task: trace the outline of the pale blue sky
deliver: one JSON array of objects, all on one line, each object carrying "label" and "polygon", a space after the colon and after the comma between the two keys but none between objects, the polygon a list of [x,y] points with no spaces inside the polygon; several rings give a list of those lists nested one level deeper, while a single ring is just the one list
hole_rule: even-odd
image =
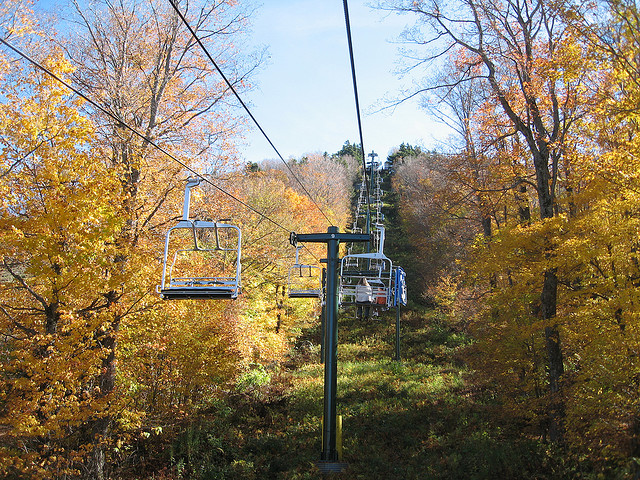
[{"label": "pale blue sky", "polygon": [[[268,63],[255,78],[257,88],[248,95],[252,111],[284,158],[299,157],[307,153],[337,152],[346,140],[359,143],[344,16],[343,2],[339,0],[265,0],[253,17],[253,33],[250,39],[254,44],[268,46],[270,57]],[[412,24],[413,19],[369,8],[367,0],[350,0],[349,9],[363,127],[364,146],[368,154],[372,150],[379,154],[378,160],[384,160],[393,148],[404,142],[429,148],[437,147],[437,140],[445,140],[446,128],[433,121],[416,101],[409,101],[392,111],[373,113],[384,97],[396,97],[402,86],[410,85],[411,78],[400,79],[394,72],[399,58],[397,40],[405,26]],[[257,130],[247,137],[248,144],[243,150],[246,160],[253,161],[276,157],[275,153]]]},{"label": "pale blue sky", "polygon": [[[359,139],[342,0],[246,0],[250,3],[262,2],[251,18],[252,32],[247,40],[247,48],[252,50],[267,47],[269,58],[252,79],[254,87],[251,92],[243,94],[243,99],[285,159],[316,153],[336,153],[347,140],[359,144]],[[378,160],[384,161],[393,148],[404,142],[430,149],[446,150],[437,142],[446,141],[448,130],[419,108],[418,100],[410,100],[394,109],[373,113],[385,105],[384,98],[398,97],[401,88],[411,85],[412,78],[401,78],[394,73],[400,60],[398,38],[407,25],[413,25],[413,18],[389,13],[369,7],[370,0],[349,0],[349,7],[363,128],[364,145],[367,154],[373,150],[379,155]],[[253,124],[240,151],[245,161],[258,162],[278,156]],[[66,0],[38,0],[34,8],[38,11],[56,11]]]}]

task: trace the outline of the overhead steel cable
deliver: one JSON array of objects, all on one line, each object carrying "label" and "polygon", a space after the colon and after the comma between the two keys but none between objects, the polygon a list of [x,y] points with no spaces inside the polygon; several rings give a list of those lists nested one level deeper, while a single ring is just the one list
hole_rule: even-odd
[{"label": "overhead steel cable", "polygon": [[[366,164],[366,158],[363,139],[363,133],[361,117],[357,84],[355,64],[351,30],[347,0],[343,0],[345,20],[351,68],[357,118],[363,167],[363,171],[366,189],[367,207],[368,216],[371,209],[370,202],[370,192]],[[367,222],[367,233],[369,233],[369,222]]]},{"label": "overhead steel cable", "polygon": [[169,2],[202,50],[208,58],[218,73],[220,75],[236,98],[267,141],[273,149],[279,158],[295,179],[309,198],[331,226],[333,226],[333,223],[324,212],[310,193],[285,160],[258,121],[242,99],[233,85],[228,79],[203,43],[180,10],[174,0],[169,0]]},{"label": "overhead steel cable", "polygon": [[[60,83],[122,126],[158,150],[190,172],[194,174],[219,191],[282,230],[290,234],[291,230],[285,227],[265,214],[214,183],[186,164],[148,137],[126,123],[87,96],[54,73],[2,38],[0,38],[0,42],[24,59]],[[319,261],[318,257],[305,245],[305,247],[314,258]]]},{"label": "overhead steel cable", "polygon": [[199,173],[145,135],[129,125],[112,113],[107,110],[44,66],[39,63],[17,48],[10,44],[4,39],[0,37],[0,42],[24,59],[63,85],[106,115],[118,123],[118,125],[123,127],[142,139],[189,171],[201,178],[213,187],[276,226],[288,233],[291,231],[279,223],[229,192],[204,177]]}]

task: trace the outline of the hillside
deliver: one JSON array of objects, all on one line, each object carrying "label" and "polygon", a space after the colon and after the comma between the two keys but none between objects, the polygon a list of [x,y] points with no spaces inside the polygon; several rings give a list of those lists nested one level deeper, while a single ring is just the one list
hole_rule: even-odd
[{"label": "hillside", "polygon": [[[465,337],[452,329],[434,312],[408,312],[402,316],[402,363],[394,362],[394,326],[389,316],[367,322],[343,316],[340,323],[338,409],[344,421],[344,459],[349,465],[345,473],[332,475],[337,479],[472,479],[565,478],[535,440],[520,437],[516,424],[510,424],[488,393],[473,383],[473,376],[459,359],[467,343]],[[259,377],[248,383],[244,391],[181,426],[182,432],[147,459],[147,474],[143,477],[133,474],[130,478],[166,479],[171,478],[211,479],[308,479],[321,477],[314,466],[320,455],[323,369],[319,361],[318,331],[313,330],[301,340],[285,369],[271,372],[272,381],[262,385]],[[147,447],[169,441],[169,435],[149,439]]]}]

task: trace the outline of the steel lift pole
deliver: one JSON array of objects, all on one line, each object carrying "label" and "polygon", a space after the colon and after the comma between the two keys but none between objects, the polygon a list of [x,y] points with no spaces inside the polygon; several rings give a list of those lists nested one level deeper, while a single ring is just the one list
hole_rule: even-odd
[{"label": "steel lift pole", "polygon": [[346,469],[347,464],[339,459],[338,441],[338,429],[336,392],[337,388],[337,353],[338,331],[338,289],[339,285],[338,270],[340,261],[339,254],[339,241],[350,242],[370,242],[370,234],[357,234],[339,233],[338,227],[330,226],[326,234],[291,234],[290,243],[327,243],[327,258],[320,261],[327,264],[326,271],[326,313],[324,339],[324,391],[322,447],[321,458],[317,465],[322,474],[327,474],[341,472]]}]

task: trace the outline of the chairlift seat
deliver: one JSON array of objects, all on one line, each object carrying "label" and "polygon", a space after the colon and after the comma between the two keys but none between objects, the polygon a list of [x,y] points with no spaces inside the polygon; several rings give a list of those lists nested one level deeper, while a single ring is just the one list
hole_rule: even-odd
[{"label": "chairlift seat", "polygon": [[[340,271],[339,302],[341,306],[354,305],[367,305],[385,308],[389,305],[392,292],[392,281],[393,265],[391,260],[383,254],[384,242],[384,226],[376,225],[378,238],[379,236],[378,248],[376,252],[346,255],[342,258]],[[371,289],[371,296],[362,295],[358,285],[362,279],[366,279]]]},{"label": "chairlift seat", "polygon": [[[182,219],[166,233],[162,279],[156,289],[163,299],[204,299],[208,298],[225,299],[235,299],[241,292],[240,280],[241,270],[241,231],[238,226],[225,223],[189,219],[190,199],[191,188],[199,184],[201,179],[189,179],[186,186]],[[182,259],[190,255],[196,260],[201,276],[191,275],[196,267],[189,258],[185,263]],[[170,259],[170,250],[174,250],[172,263]],[[187,235],[181,238],[180,231]]]},{"label": "chairlift seat", "polygon": [[289,298],[322,298],[322,268],[316,265],[307,265],[299,263],[299,251],[302,246],[296,246],[295,263],[289,268],[287,284],[288,284],[288,294]]},{"label": "chairlift seat", "polygon": [[[237,226],[224,223],[183,219],[167,233],[165,244],[165,264],[164,262],[162,285],[157,289],[163,299],[214,298],[226,298],[235,299],[240,293],[240,262],[241,232]],[[215,255],[230,252],[234,254],[235,260],[234,276],[174,276],[174,269],[180,255],[190,252],[196,254],[204,258],[208,255]],[[193,231],[193,249],[177,249],[173,256],[173,261],[169,266],[168,259],[172,231],[183,229]],[[215,232],[216,246],[212,248],[207,248],[199,245],[196,232],[209,230]],[[233,248],[221,246],[218,237],[219,231],[234,231],[236,236]]]},{"label": "chairlift seat", "polygon": [[167,300],[176,299],[236,299],[239,293],[239,290],[234,288],[220,287],[172,287],[165,289],[161,289],[160,293],[163,299]]},{"label": "chairlift seat", "polygon": [[307,290],[289,290],[289,298],[317,298],[321,297],[322,291],[319,289],[311,289]]},{"label": "chairlift seat", "polygon": [[[351,270],[346,268],[342,273],[343,276],[354,277],[366,277],[369,281],[369,277],[375,277],[379,274],[378,270]],[[344,265],[347,267],[347,264]]]}]

